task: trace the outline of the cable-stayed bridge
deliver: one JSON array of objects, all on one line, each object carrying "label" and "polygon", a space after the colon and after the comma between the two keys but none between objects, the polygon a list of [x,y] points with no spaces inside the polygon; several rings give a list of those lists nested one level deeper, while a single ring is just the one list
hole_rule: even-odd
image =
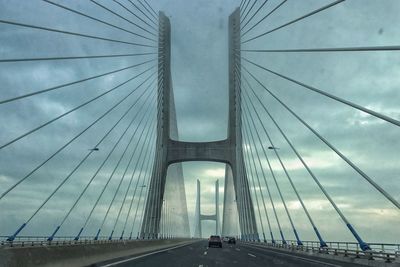
[{"label": "cable-stayed bridge", "polygon": [[[385,109],[359,103],[356,97],[344,97],[329,90],[329,79],[322,88],[272,66],[275,61],[261,60],[270,55],[336,55],[341,53],[367,57],[382,54],[389,58],[400,49],[399,45],[363,46],[343,46],[269,48],[270,35],[286,30],[310,19],[323,20],[325,12],[333,12],[350,2],[342,0],[316,4],[312,8],[273,27],[268,26],[272,17],[290,8],[290,1],[241,1],[228,18],[227,70],[228,90],[227,135],[223,140],[200,142],[180,141],[174,91],[172,53],[173,29],[170,18],[161,11],[157,11],[147,0],[107,1],[90,0],[85,4],[43,0],[17,5],[2,4],[1,19],[1,76],[3,87],[0,102],[2,126],[0,149],[1,159],[0,163],[1,252],[3,265],[53,265],[59,261],[66,265],[85,265],[97,263],[107,266],[133,264],[139,259],[149,259],[139,264],[166,265],[207,263],[212,266],[219,262],[259,266],[272,257],[295,266],[311,264],[346,266],[357,264],[397,264],[400,242],[371,239],[367,232],[385,232],[371,221],[399,216],[398,181],[393,178],[391,188],[381,176],[395,177],[398,166],[398,145],[389,138],[400,134],[399,110],[388,113]],[[356,114],[354,126],[386,127],[387,142],[377,142],[389,150],[382,165],[369,169],[361,152],[341,148],[320,125],[337,123],[320,117],[318,123],[309,120],[305,113],[292,106],[293,100],[305,101],[304,94],[316,94],[333,114]],[[199,194],[196,219],[190,216],[182,164],[188,161],[211,161],[225,164],[222,217],[218,211],[218,194],[215,215],[202,215]],[[234,236],[241,241],[236,248],[228,244],[223,252],[205,251],[201,223],[203,219],[215,220],[217,234],[221,218],[221,236]],[[350,199],[363,197],[363,204],[358,206],[362,219],[354,219],[341,195],[334,192],[330,172],[355,181],[343,183],[343,179],[336,177]],[[321,222],[336,222],[351,240],[331,239],[339,229]],[[23,15],[29,10],[48,10],[49,17]],[[303,109],[314,117],[321,111],[316,103]],[[283,96],[275,84],[288,91],[295,87],[297,91],[288,99]],[[380,103],[397,101],[396,95],[385,96]],[[368,207],[385,209],[389,214],[372,213]],[[315,212],[315,202],[325,203],[323,212]],[[312,154],[317,144],[329,152]],[[352,174],[337,171],[330,160]],[[304,130],[308,133],[301,140],[296,133]],[[368,188],[372,193],[362,196],[363,188]],[[361,145],[375,147],[374,140]],[[349,126],[339,122],[338,131]],[[177,251],[172,255],[162,255],[166,251]],[[322,172],[319,162],[326,163]]]}]

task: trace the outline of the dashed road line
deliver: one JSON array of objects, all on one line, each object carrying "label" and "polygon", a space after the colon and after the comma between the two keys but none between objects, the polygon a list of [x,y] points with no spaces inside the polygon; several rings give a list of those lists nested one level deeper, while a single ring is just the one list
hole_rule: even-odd
[{"label": "dashed road line", "polygon": [[252,257],[256,257],[256,256],[250,253],[247,254]]},{"label": "dashed road line", "polygon": [[274,253],[280,255],[288,257],[290,257],[305,261],[311,262],[327,266],[336,267],[343,267],[340,265],[334,264],[321,261],[307,258],[302,257],[285,253],[278,252],[273,250],[264,249],[257,246],[255,246],[247,245],[247,246],[261,251]]}]

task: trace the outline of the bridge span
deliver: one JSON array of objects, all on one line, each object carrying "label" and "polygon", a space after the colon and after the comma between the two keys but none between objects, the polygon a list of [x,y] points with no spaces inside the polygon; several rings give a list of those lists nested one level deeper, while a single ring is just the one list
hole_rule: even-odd
[{"label": "bridge span", "polygon": [[[192,266],[310,266],[390,266],[395,267],[400,265],[394,252],[399,247],[393,244],[370,244],[375,249],[368,252],[359,251],[355,243],[339,242],[330,243],[330,248],[321,248],[316,242],[308,242],[303,246],[296,245],[295,241],[290,241],[290,245],[280,245],[269,242],[251,242],[237,240],[236,244],[223,243],[223,248],[209,247],[207,239],[193,239],[171,238],[170,239],[146,240],[87,240],[75,241],[66,239],[50,243],[42,241],[17,242],[11,247],[2,245],[0,252],[0,266],[16,267],[25,266],[103,266]],[[384,249],[378,253],[378,248]]]},{"label": "bridge span", "polygon": [[[64,0],[0,0],[0,266],[332,266],[400,266],[400,181],[400,78],[400,1],[292,0],[203,0],[199,1],[113,0],[68,1]],[[210,235],[237,239],[237,244],[222,243],[222,248],[209,248],[207,239]],[[204,170],[189,166],[189,162],[207,162],[222,165]]]}]

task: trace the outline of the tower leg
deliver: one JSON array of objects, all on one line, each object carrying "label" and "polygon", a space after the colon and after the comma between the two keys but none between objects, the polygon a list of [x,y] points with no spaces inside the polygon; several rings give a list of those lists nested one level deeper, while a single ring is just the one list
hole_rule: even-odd
[{"label": "tower leg", "polygon": [[201,219],[201,207],[200,192],[200,182],[201,181],[197,180],[197,190],[196,207],[196,214],[195,231],[195,236],[199,238],[202,238],[202,234]]},{"label": "tower leg", "polygon": [[215,199],[216,217],[216,235],[220,235],[220,224],[219,207],[219,180],[217,180],[215,186]]}]

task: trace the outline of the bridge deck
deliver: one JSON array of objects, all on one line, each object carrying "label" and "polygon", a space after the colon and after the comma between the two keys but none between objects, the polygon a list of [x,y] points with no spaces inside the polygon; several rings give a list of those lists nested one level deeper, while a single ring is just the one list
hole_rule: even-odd
[{"label": "bridge deck", "polygon": [[346,262],[330,259],[326,259],[309,255],[299,255],[284,251],[266,248],[261,248],[251,245],[239,243],[235,245],[223,243],[223,248],[208,248],[207,241],[201,241],[189,245],[165,251],[164,250],[159,253],[153,253],[147,256],[143,255],[130,258],[118,259],[114,261],[109,261],[103,264],[98,264],[101,266],[156,266],[170,267],[181,266],[249,266],[326,266],[344,266],[366,266],[352,262]]}]

